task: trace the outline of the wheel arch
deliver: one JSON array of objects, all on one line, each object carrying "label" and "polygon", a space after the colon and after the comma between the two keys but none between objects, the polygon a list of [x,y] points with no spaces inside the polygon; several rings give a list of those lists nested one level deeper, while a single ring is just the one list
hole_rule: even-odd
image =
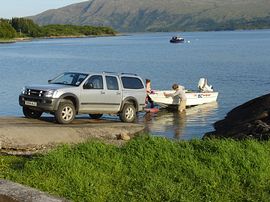
[{"label": "wheel arch", "polygon": [[127,97],[122,101],[120,111],[122,111],[125,104],[133,104],[133,105],[135,108],[137,112],[139,108],[137,99],[131,96],[130,96],[128,97]]},{"label": "wheel arch", "polygon": [[62,95],[61,95],[59,99],[55,108],[55,110],[57,110],[61,102],[63,102],[65,100],[70,100],[73,104],[75,108],[77,114],[79,110],[79,100],[77,96],[75,94],[71,93],[66,93]]}]

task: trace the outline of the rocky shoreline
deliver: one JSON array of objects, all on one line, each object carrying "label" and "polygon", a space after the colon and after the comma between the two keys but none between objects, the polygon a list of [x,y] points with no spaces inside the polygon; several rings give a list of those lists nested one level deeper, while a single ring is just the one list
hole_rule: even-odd
[{"label": "rocky shoreline", "polygon": [[226,116],[223,120],[217,121],[214,125],[215,131],[211,132],[205,134],[203,138],[230,138],[238,140],[248,139],[265,140],[270,140],[270,94],[267,94],[251,100],[231,110]]}]

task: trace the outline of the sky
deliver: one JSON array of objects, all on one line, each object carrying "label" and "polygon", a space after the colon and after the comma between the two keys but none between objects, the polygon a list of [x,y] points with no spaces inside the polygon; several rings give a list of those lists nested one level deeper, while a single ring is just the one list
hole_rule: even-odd
[{"label": "sky", "polygon": [[87,0],[0,0],[0,18],[7,18],[11,19],[13,17],[23,17],[28,16],[35,15],[47,10],[52,9],[63,7],[72,4],[82,2]]}]

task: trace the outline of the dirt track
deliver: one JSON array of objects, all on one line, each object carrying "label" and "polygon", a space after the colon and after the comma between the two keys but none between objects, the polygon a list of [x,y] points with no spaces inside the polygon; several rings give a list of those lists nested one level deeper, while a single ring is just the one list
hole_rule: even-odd
[{"label": "dirt track", "polygon": [[102,119],[98,120],[83,118],[76,118],[72,124],[65,125],[55,124],[53,117],[44,117],[38,120],[29,119],[21,117],[2,117],[0,120],[0,146],[1,152],[13,154],[30,154],[50,149],[60,144],[74,144],[87,141],[94,138],[101,139],[107,142],[119,145],[123,143],[123,140],[117,140],[117,136],[121,134],[127,134],[132,137],[133,136],[144,129],[144,125],[123,123],[115,120],[106,120]]}]

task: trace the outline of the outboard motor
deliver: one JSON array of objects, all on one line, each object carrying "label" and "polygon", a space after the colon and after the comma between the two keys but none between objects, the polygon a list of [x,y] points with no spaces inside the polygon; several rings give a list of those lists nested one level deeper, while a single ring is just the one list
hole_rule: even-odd
[{"label": "outboard motor", "polygon": [[202,92],[213,92],[213,88],[212,85],[208,85],[207,80],[206,78],[200,78],[198,83],[198,87],[201,93]]}]

